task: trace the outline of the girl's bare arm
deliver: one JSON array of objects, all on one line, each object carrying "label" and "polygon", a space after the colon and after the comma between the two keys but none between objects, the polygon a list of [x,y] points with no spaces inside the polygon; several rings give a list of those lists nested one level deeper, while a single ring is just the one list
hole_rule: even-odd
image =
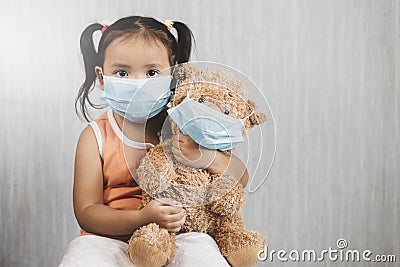
[{"label": "girl's bare arm", "polygon": [[184,213],[182,209],[178,207],[167,205],[157,201],[152,202],[142,210],[117,210],[103,204],[103,179],[101,159],[99,153],[96,139],[92,129],[89,126],[84,129],[79,139],[76,152],[73,195],[74,212],[80,227],[86,231],[104,235],[124,235],[131,234],[136,229],[151,222],[156,222],[165,228],[172,232],[177,230],[184,220]]}]

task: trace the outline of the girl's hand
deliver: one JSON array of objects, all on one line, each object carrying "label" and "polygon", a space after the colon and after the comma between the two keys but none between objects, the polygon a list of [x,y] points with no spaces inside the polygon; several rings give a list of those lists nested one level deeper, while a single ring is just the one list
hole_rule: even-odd
[{"label": "girl's hand", "polygon": [[199,145],[195,142],[188,136],[182,133],[174,136],[173,139],[173,144],[172,151],[175,158],[178,162],[185,165],[193,168],[202,169],[206,169],[212,164],[215,159],[218,152],[217,150],[211,150],[206,148]]},{"label": "girl's hand", "polygon": [[[158,224],[160,227],[164,228],[170,232],[179,232],[185,221],[185,210],[181,207],[176,205],[173,200],[163,199],[161,201],[154,199],[149,203],[141,210],[142,214],[147,222],[149,223],[153,222]],[[167,202],[172,204],[165,203]]]}]

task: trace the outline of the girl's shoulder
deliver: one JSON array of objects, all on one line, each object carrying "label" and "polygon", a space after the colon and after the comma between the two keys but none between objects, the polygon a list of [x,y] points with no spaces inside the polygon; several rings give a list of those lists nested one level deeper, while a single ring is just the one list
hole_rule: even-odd
[{"label": "girl's shoulder", "polygon": [[89,159],[95,159],[100,158],[96,136],[91,126],[87,125],[82,131],[80,135],[77,143],[76,152],[76,161],[80,161],[85,162]]},{"label": "girl's shoulder", "polygon": [[93,121],[89,122],[89,124],[83,131],[91,132],[88,134],[90,139],[95,139],[98,150],[99,153],[101,158],[103,157],[103,136],[106,135],[107,137],[107,131],[111,131],[107,128],[110,128],[110,123],[112,119],[112,118],[109,117],[112,116],[111,110],[107,110],[109,111],[104,112],[100,117]]},{"label": "girl's shoulder", "polygon": [[88,124],[82,131],[80,135],[78,140],[77,149],[80,149],[84,151],[87,150],[92,150],[99,151],[99,140],[102,140],[102,134],[100,128],[105,126],[104,125],[109,122],[108,121],[108,114],[107,116],[108,111],[104,112],[101,116],[94,120],[88,123]]}]

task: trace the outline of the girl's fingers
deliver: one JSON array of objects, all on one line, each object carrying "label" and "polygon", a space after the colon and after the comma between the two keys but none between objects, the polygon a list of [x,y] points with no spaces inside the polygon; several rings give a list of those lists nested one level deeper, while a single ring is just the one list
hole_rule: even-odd
[{"label": "girl's fingers", "polygon": [[182,144],[183,143],[190,141],[191,139],[189,136],[182,133],[180,133],[179,136],[179,140]]},{"label": "girl's fingers", "polygon": [[177,153],[175,152],[181,152],[179,143],[177,141],[173,141],[172,146],[172,147],[173,152]]},{"label": "girl's fingers", "polygon": [[178,222],[174,222],[168,223],[166,228],[170,229],[174,229],[182,227],[183,223],[180,221],[176,221]]},{"label": "girl's fingers", "polygon": [[185,213],[183,209],[182,211],[176,214],[168,215],[164,218],[164,223],[161,225],[170,232],[179,232],[185,221]]},{"label": "girl's fingers", "polygon": [[185,216],[185,211],[182,209],[180,212],[167,215],[167,218],[169,222],[178,222],[182,220]]},{"label": "girl's fingers", "polygon": [[186,218],[186,214],[184,213],[182,218],[179,222],[181,226],[182,224],[182,227],[185,222]]},{"label": "girl's fingers", "polygon": [[174,230],[175,229],[179,229],[177,230],[178,232],[183,225],[185,221],[185,216],[183,216],[180,220],[176,221],[175,221],[168,223],[166,228],[170,229],[170,231]]},{"label": "girl's fingers", "polygon": [[180,215],[185,212],[184,211],[181,207],[176,207],[168,206],[170,207],[165,207],[165,214],[168,216],[182,216]]},{"label": "girl's fingers", "polygon": [[175,143],[183,142],[181,140],[181,133],[180,133],[176,135],[174,135],[173,140],[174,144]]},{"label": "girl's fingers", "polygon": [[172,147],[172,152],[175,158],[178,159],[179,162],[179,159],[182,159],[182,153],[180,149],[175,147]]},{"label": "girl's fingers", "polygon": [[177,141],[179,143],[184,143],[192,139],[187,135],[183,134],[185,133],[180,133],[178,134],[173,137],[173,141]]}]

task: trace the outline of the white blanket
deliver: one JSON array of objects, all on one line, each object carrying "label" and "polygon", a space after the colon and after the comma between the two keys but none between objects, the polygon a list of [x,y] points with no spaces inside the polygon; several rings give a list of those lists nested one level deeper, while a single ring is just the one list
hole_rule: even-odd
[{"label": "white blanket", "polygon": [[[71,241],[67,252],[60,263],[59,267],[90,267],[94,266],[105,267],[134,267],[127,254],[127,243],[121,241],[94,235],[85,235],[78,237]],[[222,267],[224,266],[230,266],[221,254],[214,240],[207,234],[191,232],[193,233],[184,233],[176,235],[177,253],[175,258],[167,267],[190,266]]]}]

